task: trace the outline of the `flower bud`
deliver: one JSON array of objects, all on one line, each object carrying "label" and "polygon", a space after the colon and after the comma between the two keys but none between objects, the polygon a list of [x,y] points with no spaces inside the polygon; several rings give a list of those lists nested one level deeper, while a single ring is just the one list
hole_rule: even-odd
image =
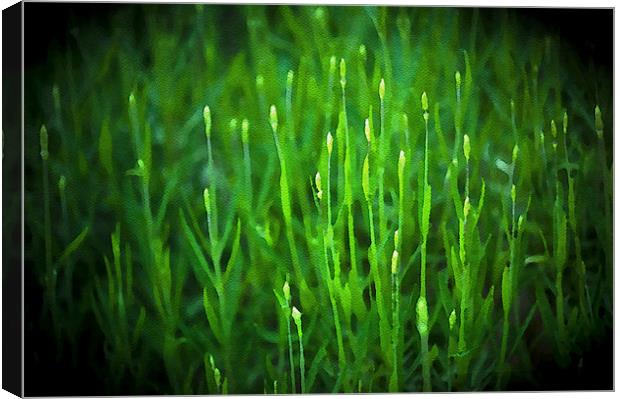
[{"label": "flower bud", "polygon": [[403,175],[406,160],[404,151],[402,149],[399,154],[398,169],[399,177]]},{"label": "flower bud", "polygon": [[449,328],[451,332],[454,329],[456,321],[456,314],[454,309],[453,309],[449,316]]},{"label": "flower bud", "polygon": [[423,111],[426,113],[428,112],[428,100],[426,92],[423,92],[421,98],[421,103]]},{"label": "flower bud", "polygon": [[330,75],[333,75],[336,71],[336,61],[337,63],[336,57],[332,55],[330,58],[330,67],[329,72],[330,70]]},{"label": "flower bud", "polygon": [[302,313],[294,306],[293,306],[291,314],[293,319],[298,326],[301,322],[301,317]]},{"label": "flower bud", "polygon": [[393,274],[397,274],[398,270],[398,260],[399,254],[397,250],[394,250],[392,255],[391,262],[391,273]]},{"label": "flower bud", "polygon": [[470,151],[471,151],[469,135],[465,134],[464,137],[463,147],[464,155],[467,161],[469,161],[470,157]]},{"label": "flower bud", "polygon": [[379,96],[382,103],[384,101],[385,91],[385,82],[383,78],[382,78],[379,85]]},{"label": "flower bud", "polygon": [[203,192],[203,197],[205,210],[208,214],[210,211],[210,200],[209,189],[207,188],[205,188]]},{"label": "flower bud", "polygon": [[211,121],[211,114],[210,109],[208,105],[206,105],[203,110],[203,116],[205,127],[205,133],[207,137],[210,137],[211,133],[212,122]]},{"label": "flower bud", "polygon": [[341,58],[340,65],[340,82],[342,87],[344,88],[346,84],[346,64],[344,58]]},{"label": "flower bud", "polygon": [[329,133],[328,131],[326,141],[327,146],[328,154],[329,155],[331,156],[333,148],[333,137],[330,131]]},{"label": "flower bud", "polygon": [[285,282],[282,289],[283,291],[284,297],[287,302],[288,303],[289,303],[291,298],[290,291],[290,287],[288,281],[285,281]]},{"label": "flower bud", "polygon": [[40,129],[40,155],[43,160],[47,160],[49,155],[48,150],[48,134],[45,125],[42,125]]},{"label": "flower bud", "polygon": [[465,199],[463,209],[464,217],[466,220],[471,209],[471,206],[469,197],[467,196]]},{"label": "flower bud", "polygon": [[248,143],[249,135],[249,122],[245,117],[242,122],[242,139],[243,143]]},{"label": "flower bud", "polygon": [[426,298],[424,297],[420,297],[417,301],[416,308],[416,312],[417,320],[416,324],[420,335],[424,336],[428,334],[428,312]]},{"label": "flower bud", "polygon": [[456,88],[457,92],[459,92],[461,87],[461,76],[460,71],[457,70],[455,73],[455,78]]},{"label": "flower bud", "polygon": [[551,129],[552,137],[555,138],[557,137],[557,130],[556,125],[554,120],[551,120]]},{"label": "flower bud", "polygon": [[278,123],[277,110],[275,105],[271,105],[270,110],[270,123],[273,131],[276,132],[277,132]]},{"label": "flower bud", "polygon": [[394,233],[394,246],[397,247],[399,243],[399,231],[397,228]]},{"label": "flower bud", "polygon": [[369,119],[367,118],[365,119],[364,132],[368,143],[372,142],[371,141],[370,130],[370,126]]},{"label": "flower bud", "polygon": [[317,171],[316,175],[315,176],[315,182],[317,189],[317,197],[320,201],[322,198],[322,193],[323,195],[321,184],[321,177],[320,172]]},{"label": "flower bud", "polygon": [[595,128],[597,135],[599,139],[602,139],[603,135],[603,124],[601,112],[599,107],[598,104],[595,108]]},{"label": "flower bud", "polygon": [[365,197],[368,202],[370,202],[370,184],[369,167],[369,163],[368,154],[367,154],[364,160],[362,174],[362,186],[364,194]]}]

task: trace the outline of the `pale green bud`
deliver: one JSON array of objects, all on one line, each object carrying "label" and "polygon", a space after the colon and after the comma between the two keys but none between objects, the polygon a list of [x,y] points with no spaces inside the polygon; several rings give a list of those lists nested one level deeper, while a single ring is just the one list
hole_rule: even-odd
[{"label": "pale green bud", "polygon": [[320,172],[317,171],[316,175],[315,176],[315,182],[317,189],[317,197],[320,201],[322,198],[322,193],[323,195],[321,184],[321,177]]},{"label": "pale green bud", "polygon": [[129,104],[130,108],[134,108],[136,105],[136,101],[135,96],[133,92],[131,92],[129,96]]},{"label": "pale green bud", "polygon": [[242,122],[242,141],[247,144],[249,139],[249,122],[245,117]]},{"label": "pale green bud", "polygon": [[398,166],[398,170],[399,176],[402,176],[404,172],[405,164],[406,160],[404,151],[402,150],[401,149],[399,156]]},{"label": "pale green bud", "polygon": [[48,134],[45,125],[42,125],[40,129],[40,155],[43,160],[47,160],[49,155],[48,150]]},{"label": "pale green bud", "polygon": [[211,355],[209,355],[209,361],[212,368],[213,369],[215,369],[215,365],[213,356]]},{"label": "pale green bud", "polygon": [[465,199],[463,208],[464,218],[466,219],[471,209],[471,206],[469,197],[467,196]]},{"label": "pale green bud", "polygon": [[514,184],[513,184],[511,188],[511,198],[513,203],[516,202],[516,188]]},{"label": "pale green bud", "polygon": [[290,302],[291,297],[290,292],[290,287],[288,281],[285,281],[284,285],[283,286],[283,291],[284,297],[288,304],[289,301]]},{"label": "pale green bud", "polygon": [[416,304],[417,328],[421,336],[424,336],[428,334],[428,312],[426,298],[424,297],[419,297]]},{"label": "pale green bud", "polygon": [[329,72],[330,70],[330,75],[333,75],[336,71],[337,60],[335,56],[332,55],[330,58],[330,67]]},{"label": "pale green bud", "polygon": [[513,148],[512,155],[512,162],[515,163],[518,157],[519,149],[519,148],[517,144],[515,144]]},{"label": "pale green bud", "polygon": [[464,138],[463,147],[464,155],[467,161],[471,160],[470,159],[470,150],[471,152],[470,140],[469,136],[466,134],[465,133]]},{"label": "pale green bud", "polygon": [[205,210],[208,214],[210,211],[210,198],[209,189],[207,188],[205,188],[203,192],[203,199]]},{"label": "pale green bud", "polygon": [[329,154],[331,156],[333,148],[333,137],[330,131],[327,134],[326,143],[328,152],[328,156]]},{"label": "pale green bud", "polygon": [[603,135],[603,130],[604,126],[603,124],[602,117],[600,109],[598,105],[596,105],[595,110],[595,127],[597,135],[599,139],[602,139]]},{"label": "pale green bud", "polygon": [[382,78],[379,85],[379,96],[382,103],[384,101],[385,91],[385,82],[383,78]]},{"label": "pale green bud", "polygon": [[567,113],[565,110],[563,117],[563,132],[565,136],[567,134],[568,118]]},{"label": "pale green bud", "polygon": [[367,118],[365,119],[364,132],[368,143],[370,143],[371,139],[370,130],[370,126],[369,119]]},{"label": "pale green bud", "polygon": [[455,73],[455,78],[456,88],[457,92],[460,91],[461,85],[461,76],[460,71],[457,70]]},{"label": "pale green bud", "polygon": [[229,123],[229,127],[232,133],[234,133],[236,131],[238,123],[238,121],[236,118],[232,118]]},{"label": "pale green bud", "polygon": [[299,326],[301,322],[301,316],[302,314],[294,305],[292,309],[291,315],[295,323]]},{"label": "pale green bud", "polygon": [[423,92],[421,98],[421,103],[423,111],[426,113],[428,112],[428,100],[426,92]]},{"label": "pale green bud", "polygon": [[264,77],[260,74],[256,76],[256,84],[258,91],[262,91],[264,87]]},{"label": "pale green bud", "polygon": [[275,105],[271,105],[270,110],[270,123],[273,131],[276,132],[277,132],[278,122],[277,110]]},{"label": "pale green bud", "polygon": [[359,47],[359,53],[362,59],[365,61],[366,59],[367,54],[366,53],[366,48],[364,44],[361,44]]},{"label": "pale green bud", "polygon": [[346,64],[344,58],[341,58],[340,65],[340,82],[342,87],[344,87],[346,84]]},{"label": "pale green bud", "polygon": [[523,215],[520,215],[518,219],[518,230],[521,231],[523,227],[524,219]]},{"label": "pale green bud", "polygon": [[286,80],[287,89],[290,91],[292,87],[293,83],[294,76],[294,72],[291,70],[289,70],[287,74],[287,82]]},{"label": "pale green bud", "polygon": [[449,328],[451,332],[454,329],[456,321],[456,314],[454,309],[453,309],[449,316]]},{"label": "pale green bud", "polygon": [[397,250],[394,250],[392,255],[391,262],[391,273],[393,274],[397,274],[398,270],[398,259],[399,255]]},{"label": "pale green bud", "polygon": [[394,233],[394,246],[397,247],[399,243],[399,231],[397,228]]},{"label": "pale green bud", "polygon": [[556,125],[554,120],[551,120],[551,129],[552,137],[555,138],[557,137],[557,130]]},{"label": "pale green bud", "polygon": [[211,133],[211,125],[212,127],[211,117],[210,106],[206,105],[203,110],[203,116],[205,127],[205,133],[207,137],[210,137]]},{"label": "pale green bud", "polygon": [[219,369],[217,368],[215,368],[214,371],[214,377],[216,384],[218,388],[221,386],[221,373]]},{"label": "pale green bud", "polygon": [[369,166],[369,162],[368,153],[365,158],[363,163],[362,178],[362,186],[364,194],[365,197],[368,202],[370,202],[370,187]]}]

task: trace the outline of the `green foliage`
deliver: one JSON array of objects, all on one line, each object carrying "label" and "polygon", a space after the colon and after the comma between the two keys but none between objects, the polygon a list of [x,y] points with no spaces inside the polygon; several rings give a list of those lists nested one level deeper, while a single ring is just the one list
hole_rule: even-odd
[{"label": "green foliage", "polygon": [[[26,164],[35,181],[26,185],[26,221],[33,243],[25,255],[44,294],[44,311],[37,332],[52,324],[59,357],[65,345],[85,364],[98,364],[96,373],[111,394],[139,393],[180,394],[430,391],[510,389],[515,382],[530,381],[532,390],[546,387],[539,366],[553,364],[564,371],[576,370],[588,347],[612,328],[611,150],[604,145],[610,138],[612,99],[608,73],[581,74],[571,51],[559,38],[520,24],[513,11],[356,7],[184,6],[122,7],[110,16],[109,33],[97,25],[75,37],[81,49],[90,49],[86,59],[72,48],[50,53],[51,65],[26,82]],[[49,186],[49,178],[59,182],[58,193]]]}]

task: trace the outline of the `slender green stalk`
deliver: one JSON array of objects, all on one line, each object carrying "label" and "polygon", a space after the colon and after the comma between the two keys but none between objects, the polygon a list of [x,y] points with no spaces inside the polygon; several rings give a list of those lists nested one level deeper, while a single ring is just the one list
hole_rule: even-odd
[{"label": "slender green stalk", "polygon": [[245,181],[245,193],[247,200],[246,204],[249,216],[254,215],[251,211],[253,207],[252,173],[251,166],[251,162],[249,144],[249,123],[247,119],[243,119],[242,124],[242,134],[243,156],[244,161]]},{"label": "slender green stalk", "polygon": [[303,336],[301,316],[301,312],[293,305],[292,312],[292,317],[296,325],[297,329],[300,348],[300,368],[301,390],[301,394],[306,393],[305,382],[305,362],[303,344]]},{"label": "slender green stalk", "polygon": [[[345,193],[344,198],[347,209],[347,220],[350,258],[352,278],[357,278],[357,263],[356,246],[354,224],[354,218],[352,206],[353,202],[353,194],[352,167],[352,160],[354,148],[351,143],[348,125],[346,106],[345,90],[346,80],[346,72],[342,68],[345,64],[343,59],[341,65],[342,108],[344,125],[345,139],[345,146],[346,146],[344,162],[344,175]],[[336,269],[336,275],[337,283],[340,284],[340,270]],[[331,151],[329,151],[328,157],[331,158]],[[330,226],[331,224],[331,216],[330,218]]]},{"label": "slender green stalk", "polygon": [[425,123],[425,147],[424,170],[424,182],[422,212],[420,224],[422,237],[421,252],[420,289],[420,294],[416,304],[417,328],[421,338],[421,350],[423,373],[423,387],[424,391],[431,391],[430,370],[430,359],[428,351],[428,337],[429,333],[428,316],[428,307],[426,297],[426,272],[427,240],[428,234],[432,195],[431,187],[428,183],[428,137],[429,139],[428,124],[429,115],[428,110],[428,99],[425,91],[421,96],[421,101],[423,112],[423,116]]},{"label": "slender green stalk", "polygon": [[379,87],[380,107],[380,128],[381,130],[379,138],[379,161],[377,167],[378,171],[377,178],[377,183],[379,199],[378,203],[379,207],[379,241],[383,242],[386,234],[387,226],[385,211],[384,183],[385,163],[385,146],[387,142],[387,133],[385,127],[385,105],[384,101],[385,95],[385,83],[384,79],[381,79]]},{"label": "slender green stalk", "polygon": [[287,336],[288,341],[289,357],[290,372],[291,384],[291,388],[293,395],[296,391],[295,374],[294,367],[294,363],[292,341],[292,337],[290,325],[290,314],[291,316],[290,307],[290,302],[291,298],[290,291],[290,287],[288,281],[285,281],[283,288],[284,299],[285,299],[287,306],[285,310],[286,314]]},{"label": "slender green stalk", "polygon": [[[328,290],[330,298],[336,331],[338,350],[338,357],[339,369],[342,374],[346,364],[346,358],[338,308],[336,302],[336,292],[334,292],[334,282],[339,289],[340,285],[340,264],[339,255],[335,247],[332,220],[331,197],[331,157],[333,149],[333,138],[330,132],[327,134],[326,145],[328,154],[327,163],[327,185],[326,189],[327,193],[327,218],[325,232],[325,238],[323,239],[324,251],[327,252],[327,247],[331,248],[330,249],[334,266],[334,280],[332,278],[327,257],[325,257],[326,261],[325,265],[326,267]],[[319,200],[322,200],[321,180],[320,173],[317,172],[315,179],[318,191]]]},{"label": "slender green stalk", "polygon": [[[400,285],[398,271],[399,273],[399,252],[395,249],[392,254],[391,269],[392,293],[392,357],[392,371],[389,384],[391,392],[398,392],[400,387],[399,384],[399,374],[400,374],[398,358],[398,347],[400,323],[399,319],[400,307]],[[398,240],[398,229],[395,234],[395,247]]]},{"label": "slender green stalk", "polygon": [[280,173],[280,186],[281,204],[286,226],[286,233],[292,258],[293,265],[297,280],[302,284],[304,283],[303,275],[302,275],[296,243],[294,239],[292,224],[292,214],[291,210],[289,185],[287,175],[287,166],[285,157],[282,151],[278,135],[278,123],[277,110],[274,104],[270,109],[270,122],[281,170]]},{"label": "slender green stalk", "polygon": [[370,171],[369,158],[371,150],[371,141],[372,133],[367,119],[365,131],[366,137],[369,142],[369,151],[364,160],[362,174],[362,187],[367,204],[371,244],[368,251],[368,257],[370,265],[370,272],[375,284],[375,296],[379,318],[380,340],[381,348],[388,362],[388,367],[391,367],[390,359],[392,354],[389,334],[390,328],[388,319],[389,315],[389,310],[386,306],[379,262],[375,232],[374,223],[373,200],[373,192],[370,186]]}]

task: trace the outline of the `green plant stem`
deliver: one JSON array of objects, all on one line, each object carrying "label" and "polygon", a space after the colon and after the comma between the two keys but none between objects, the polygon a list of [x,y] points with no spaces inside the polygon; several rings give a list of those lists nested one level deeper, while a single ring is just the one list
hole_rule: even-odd
[{"label": "green plant stem", "polygon": [[292,341],[292,337],[290,325],[291,321],[291,315],[290,317],[291,311],[290,306],[286,308],[287,339],[288,338],[289,359],[290,369],[291,387],[291,391],[294,395],[296,392],[296,387],[295,378],[294,363],[293,350]]},{"label": "green plant stem", "polygon": [[[336,297],[333,286],[334,281],[331,277],[327,255],[327,246],[324,239],[325,264],[328,281],[328,288],[336,332],[337,337],[339,372],[343,373],[346,363],[346,356],[344,350],[343,338],[341,328],[338,308],[336,302]],[[340,263],[334,242],[334,236],[332,224],[331,195],[331,152],[328,152],[327,192],[327,207],[328,211],[326,236],[328,241],[331,252],[334,265],[336,284],[340,285],[339,277]]]},{"label": "green plant stem", "polygon": [[377,183],[379,199],[378,203],[379,207],[379,242],[383,242],[386,236],[387,225],[385,213],[385,205],[384,182],[385,166],[384,168],[385,160],[385,146],[387,141],[386,137],[387,133],[385,129],[385,111],[384,100],[381,98],[380,105],[380,124],[381,132],[379,138],[379,160],[378,165]]}]

